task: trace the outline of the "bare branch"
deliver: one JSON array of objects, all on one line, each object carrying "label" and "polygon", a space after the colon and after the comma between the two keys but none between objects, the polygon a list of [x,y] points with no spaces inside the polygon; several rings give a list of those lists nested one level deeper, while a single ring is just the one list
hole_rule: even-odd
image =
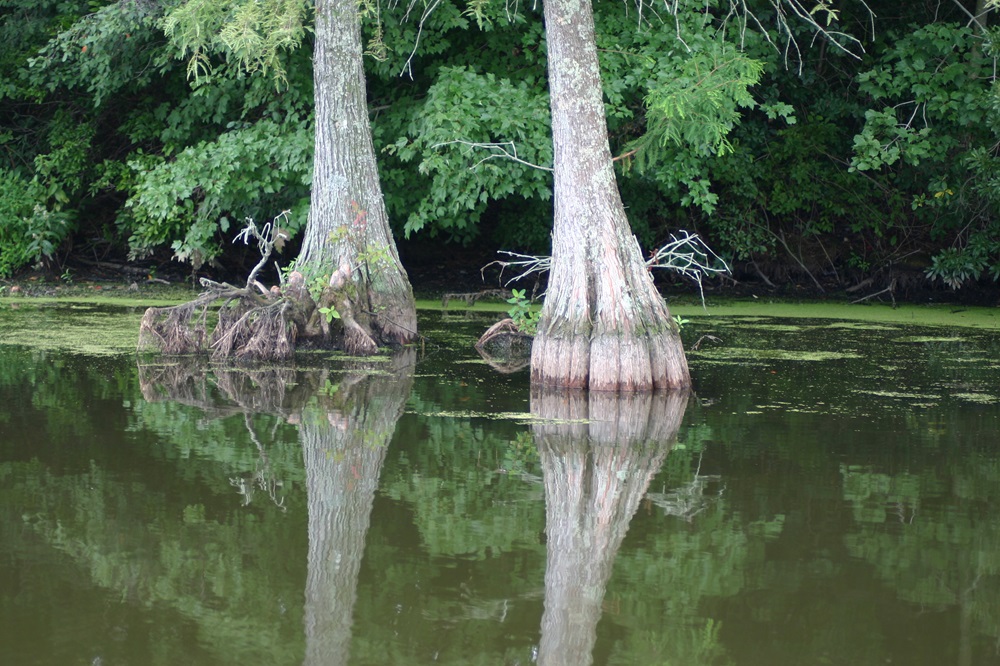
[{"label": "bare branch", "polygon": [[705,301],[702,281],[705,276],[720,275],[731,272],[728,264],[720,257],[696,234],[680,229],[677,234],[671,234],[670,241],[653,251],[646,263],[648,269],[658,268],[672,270],[693,281],[698,285],[703,307],[705,307]]},{"label": "bare branch", "polygon": [[548,172],[552,172],[553,168],[534,164],[518,157],[515,143],[513,141],[501,142],[472,142],[464,140],[454,140],[436,144],[430,147],[434,149],[456,144],[465,146],[471,149],[488,149],[491,153],[471,166],[469,170],[474,169],[488,160],[497,158],[508,159],[532,168]]},{"label": "bare branch", "polygon": [[[675,235],[671,234],[671,240],[652,252],[646,263],[647,269],[660,268],[674,271],[695,282],[699,286],[703,307],[705,303],[702,281],[705,276],[721,275],[730,272],[728,264],[720,257],[696,234],[681,230]],[[502,283],[505,287],[534,273],[543,274],[551,269],[551,257],[528,255],[502,250],[499,254],[507,255],[511,260],[498,260],[491,262],[482,268],[482,272],[494,265],[501,267],[499,279],[502,281],[504,271],[510,268],[515,270],[514,276]]]},{"label": "bare branch", "polygon": [[527,255],[506,251],[501,251],[497,253],[516,258],[514,260],[508,261],[497,260],[488,264],[481,269],[481,273],[491,266],[496,265],[500,266],[500,275],[497,279],[502,279],[503,273],[508,267],[521,267],[514,277],[510,278],[503,286],[507,286],[516,281],[534,273],[542,274],[549,271],[551,264],[551,257]]},{"label": "bare branch", "polygon": [[[413,80],[412,66],[412,62],[416,54],[422,34],[425,23],[431,14],[440,4],[441,0],[431,0],[428,5],[425,0],[425,6],[418,24],[418,29],[413,48],[402,69],[399,76],[406,74]],[[417,0],[411,0],[404,15],[403,21],[409,20],[410,15],[416,4]]]},{"label": "bare branch", "polygon": [[[767,0],[774,12],[774,29],[785,39],[782,49],[786,67],[792,53],[799,62],[799,72],[802,67],[801,50],[792,28],[792,20],[803,21],[814,32],[814,38],[823,37],[835,47],[852,57],[859,59],[864,51],[861,41],[852,35],[832,27],[839,13],[828,0],[810,0],[810,4],[816,5],[810,9],[800,0]],[[739,27],[741,46],[745,43],[746,29],[751,23],[756,25],[761,36],[775,48],[779,48],[772,39],[767,28],[747,4],[746,0],[729,0],[729,9],[722,21],[722,30],[733,17]],[[874,40],[874,23],[875,15],[865,0],[857,0],[868,14],[871,28],[871,36]],[[668,10],[676,8],[676,0],[664,0]],[[816,16],[825,13],[826,18],[825,25]]]}]

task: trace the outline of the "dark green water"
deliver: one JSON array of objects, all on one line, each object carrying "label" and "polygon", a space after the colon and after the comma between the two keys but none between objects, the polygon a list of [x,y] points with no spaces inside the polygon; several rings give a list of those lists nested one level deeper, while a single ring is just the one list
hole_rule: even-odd
[{"label": "dark green water", "polygon": [[[525,373],[500,375],[480,362],[470,343],[490,322],[478,316],[424,314],[425,350],[376,364],[375,374],[340,360],[313,356],[299,368],[245,372],[137,362],[132,354],[99,355],[25,345],[23,320],[40,312],[0,310],[0,665],[350,664],[619,664],[623,665],[1000,664],[1000,336],[993,332],[823,321],[691,317],[683,332],[690,347],[706,332],[719,337],[690,355],[698,393],[688,398],[531,396]],[[108,310],[103,316],[137,318],[136,312]]]}]

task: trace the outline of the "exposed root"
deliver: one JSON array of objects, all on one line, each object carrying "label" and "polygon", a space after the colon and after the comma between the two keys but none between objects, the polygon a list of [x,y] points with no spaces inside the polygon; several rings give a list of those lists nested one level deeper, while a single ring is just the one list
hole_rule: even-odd
[{"label": "exposed root", "polygon": [[343,322],[345,326],[344,341],[344,349],[347,354],[354,356],[368,356],[376,354],[378,350],[377,344],[364,330],[357,322],[352,320]]},{"label": "exposed root", "polygon": [[224,305],[219,312],[219,322],[213,334],[210,345],[214,359],[235,358],[243,360],[284,360],[294,356],[296,332],[294,324],[286,315],[291,303],[283,298],[273,303],[264,306],[248,305],[242,300]]},{"label": "exposed root", "polygon": [[[250,286],[244,289],[203,280],[206,291],[193,301],[178,306],[147,309],[140,325],[138,349],[140,353],[154,352],[167,355],[209,354],[216,360],[227,358],[250,362],[287,360],[294,355],[296,339],[306,320],[303,314],[315,307],[307,293],[300,302],[280,293],[269,294],[269,298],[262,297]],[[217,322],[208,336],[208,322],[211,315]],[[215,312],[209,313],[220,300],[222,305]]]},{"label": "exposed root", "polygon": [[[332,275],[316,303],[302,272],[292,271],[282,287],[265,288],[256,278],[273,250],[286,237],[276,223],[287,214],[283,213],[261,229],[248,217],[246,228],[237,236],[245,241],[255,238],[262,255],[243,288],[202,278],[204,293],[189,303],[169,308],[149,308],[144,315],[140,327],[138,351],[175,355],[210,354],[215,361],[227,359],[250,362],[284,361],[293,357],[298,342],[328,348],[341,335],[343,347],[349,354],[368,356],[378,353],[378,344],[372,332],[373,307],[363,279],[359,283],[350,264],[345,262]],[[401,341],[415,337],[415,313],[410,327],[401,324],[393,336]],[[207,332],[210,313],[215,322],[211,335]],[[332,329],[335,319],[340,322]]]},{"label": "exposed root", "polygon": [[140,325],[138,348],[139,352],[154,351],[171,355],[191,354],[203,351],[206,340],[207,308],[217,299],[203,295],[193,301],[177,306],[161,308],[147,308]]}]

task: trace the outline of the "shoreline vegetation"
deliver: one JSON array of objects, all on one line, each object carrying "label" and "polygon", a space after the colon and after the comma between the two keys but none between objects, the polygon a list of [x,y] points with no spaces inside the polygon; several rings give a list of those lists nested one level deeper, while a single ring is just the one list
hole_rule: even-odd
[{"label": "shoreline vegetation", "polygon": [[[984,305],[968,305],[959,301],[946,300],[947,292],[934,294],[941,300],[918,302],[897,300],[895,304],[887,300],[872,299],[861,303],[851,303],[849,294],[806,295],[802,296],[757,294],[730,295],[707,292],[704,307],[693,290],[668,299],[671,311],[682,318],[738,317],[751,319],[755,317],[834,320],[931,326],[949,326],[990,330],[1000,329],[1000,307]],[[146,307],[177,305],[186,301],[199,291],[178,283],[129,284],[84,280],[67,283],[35,277],[19,281],[0,280],[0,313],[10,305],[57,303]],[[492,293],[471,303],[453,296],[443,303],[441,295],[418,289],[417,311],[506,313],[511,306],[497,294],[501,291],[484,284],[483,291]]]}]

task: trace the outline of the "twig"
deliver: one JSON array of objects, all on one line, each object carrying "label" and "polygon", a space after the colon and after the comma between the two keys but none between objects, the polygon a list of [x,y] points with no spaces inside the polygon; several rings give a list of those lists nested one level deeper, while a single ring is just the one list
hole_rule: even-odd
[{"label": "twig", "polygon": [[880,291],[850,302],[850,304],[856,304],[877,296],[887,292],[889,293],[892,300],[893,308],[896,309],[896,304],[894,296],[894,290],[897,282],[896,278],[893,278],[888,287]]},{"label": "twig", "polygon": [[[401,77],[405,74],[409,74],[411,80],[413,79],[412,62],[417,52],[424,27],[426,21],[430,15],[439,5],[442,0],[431,0],[430,4],[425,4],[424,10],[418,23],[417,32],[412,50],[403,67],[399,75]],[[404,21],[409,20],[410,14],[416,4],[416,0],[411,0],[404,15]]]},{"label": "twig", "polygon": [[756,260],[751,260],[750,264],[753,266],[758,276],[764,281],[766,285],[773,289],[777,289],[776,285],[765,275]]},{"label": "twig", "polygon": [[[474,169],[488,160],[496,158],[509,159],[517,163],[536,169],[548,172],[553,172],[554,168],[534,164],[522,159],[517,156],[516,146],[513,141],[499,142],[474,142],[463,140],[454,140],[436,144],[430,147],[436,149],[454,144],[458,144],[466,146],[471,149],[486,149],[500,152],[494,152],[480,160],[470,167],[470,170]],[[509,152],[505,146],[510,146]]]},{"label": "twig", "polygon": [[671,234],[671,240],[652,252],[646,263],[647,269],[660,268],[672,270],[693,281],[698,285],[703,307],[705,307],[705,301],[702,281],[704,276],[719,275],[731,272],[729,265],[720,257],[697,235],[684,230],[679,230],[677,235]]},{"label": "twig", "polygon": [[691,348],[693,352],[694,351],[698,350],[702,342],[707,339],[707,340],[718,343],[722,343],[721,339],[715,336],[709,334],[705,334],[700,337]]},{"label": "twig", "polygon": [[499,265],[501,270],[497,280],[502,280],[503,272],[509,267],[516,267],[520,266],[525,268],[502,285],[506,286],[533,273],[541,274],[549,271],[551,264],[551,257],[527,255],[506,251],[501,251],[497,253],[517,258],[515,261],[507,261],[497,260],[489,263],[481,268],[481,273],[485,282],[485,277],[484,273],[487,268],[494,265]]},{"label": "twig", "polygon": [[821,293],[825,293],[825,290],[821,284],[809,269],[805,265],[801,258],[793,252],[791,250],[787,243],[783,230],[780,235],[779,235],[768,229],[768,230],[782,245],[786,250],[786,251],[808,276],[810,277]]}]

